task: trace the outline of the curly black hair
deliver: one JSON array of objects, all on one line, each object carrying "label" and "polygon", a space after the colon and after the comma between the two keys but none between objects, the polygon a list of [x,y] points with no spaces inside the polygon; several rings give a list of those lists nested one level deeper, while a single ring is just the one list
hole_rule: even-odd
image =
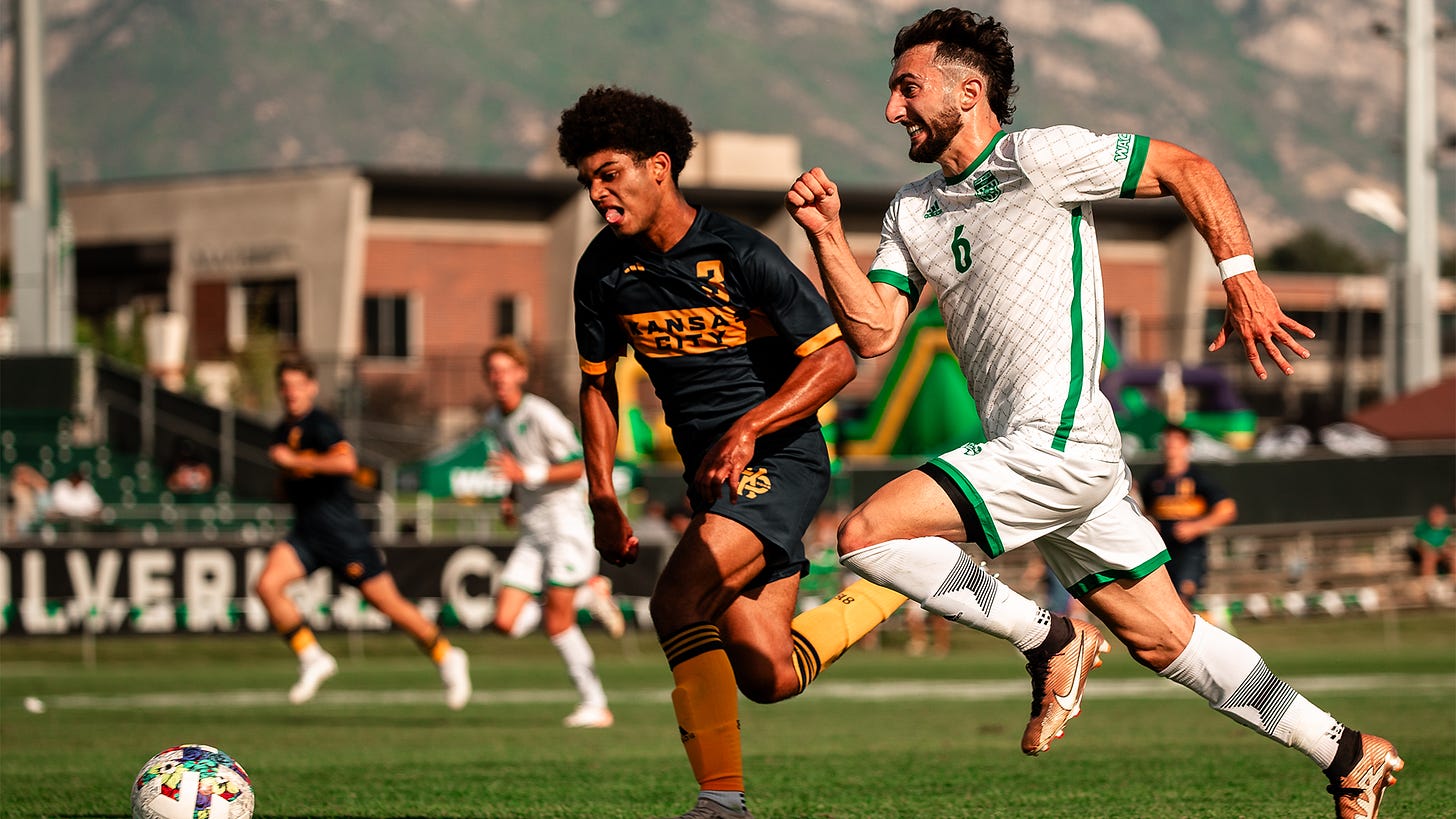
[{"label": "curly black hair", "polygon": [[681,170],[695,146],[691,123],[681,109],[657,97],[613,86],[597,86],[584,93],[573,106],[563,111],[558,128],[558,153],[567,166],[576,168],[581,160],[602,150],[619,150],[639,161],[663,151],[672,160],[672,179],[676,183]]},{"label": "curly black hair", "polygon": [[936,43],[935,61],[955,63],[973,68],[985,76],[988,82],[989,102],[1000,123],[1006,125],[1011,123],[1016,109],[1010,99],[1020,88],[1013,83],[1014,69],[1013,50],[1006,27],[993,18],[956,8],[931,10],[915,22],[901,29],[895,39],[892,61],[911,48],[930,43]]}]

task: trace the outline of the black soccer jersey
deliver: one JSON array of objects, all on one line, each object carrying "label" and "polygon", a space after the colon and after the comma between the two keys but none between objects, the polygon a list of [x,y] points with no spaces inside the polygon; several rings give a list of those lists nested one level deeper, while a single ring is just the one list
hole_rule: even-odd
[{"label": "black soccer jersey", "polygon": [[[665,254],[603,229],[583,253],[575,274],[576,339],[584,373],[599,374],[630,345],[655,387],[678,450],[687,461],[694,462],[737,419],[779,389],[800,360],[841,336],[824,298],[773,242],[749,226],[700,206],[690,231]],[[801,429],[813,429],[818,421],[806,418]]]},{"label": "black soccer jersey", "polygon": [[[355,511],[349,488],[349,476],[285,473],[283,480],[284,495],[294,508],[294,527],[300,530],[363,530],[362,524]],[[273,442],[285,445],[298,452],[326,453],[340,446],[348,445],[339,426],[330,416],[315,408],[300,419],[285,419],[275,428]]]},{"label": "black soccer jersey", "polygon": [[1143,478],[1140,487],[1143,503],[1153,517],[1166,544],[1173,546],[1193,547],[1206,545],[1206,537],[1202,536],[1181,544],[1172,534],[1176,523],[1203,518],[1216,505],[1229,497],[1223,489],[1208,479],[1196,465],[1189,465],[1181,475],[1169,475],[1161,464],[1156,470]]}]

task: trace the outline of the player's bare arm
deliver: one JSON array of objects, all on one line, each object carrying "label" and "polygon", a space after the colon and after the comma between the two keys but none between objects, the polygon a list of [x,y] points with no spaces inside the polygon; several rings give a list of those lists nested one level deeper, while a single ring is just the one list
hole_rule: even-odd
[{"label": "player's bare arm", "polygon": [[282,443],[272,445],[269,450],[270,459],[282,469],[314,475],[335,475],[352,476],[358,469],[357,455],[352,446],[346,442],[341,442],[325,453],[317,453],[297,451]]},{"label": "player's bare arm", "polygon": [[[1147,159],[1135,194],[1139,197],[1174,196],[1204,239],[1216,260],[1221,261],[1254,253],[1248,229],[1229,186],[1212,162],[1193,152],[1166,141],[1150,140]],[[1294,371],[1282,353],[1281,345],[1304,359],[1310,355],[1290,331],[1312,339],[1315,332],[1283,313],[1272,290],[1259,278],[1256,269],[1226,278],[1227,310],[1223,325],[1208,350],[1218,351],[1235,333],[1243,340],[1246,356],[1260,380],[1268,377],[1260,355],[1261,347],[1287,376]]]},{"label": "player's bare arm", "polygon": [[585,470],[588,481],[588,499],[592,513],[595,545],[604,560],[614,565],[623,566],[636,561],[638,541],[626,516],[618,502],[612,476],[618,433],[618,404],[614,374],[614,363],[609,363],[605,373],[597,375],[583,374],[579,397],[581,413]]},{"label": "player's bare arm", "polygon": [[[505,478],[513,483],[524,483],[529,479],[519,461],[508,452],[501,451],[492,454],[488,464],[495,469]],[[551,464],[548,468],[543,481],[544,485],[571,483],[581,478],[585,470],[584,464],[580,461],[571,461],[567,462]]]},{"label": "player's bare arm", "polygon": [[877,357],[893,348],[909,311],[909,303],[893,287],[870,282],[854,257],[844,233],[839,217],[841,204],[836,186],[820,167],[800,175],[786,195],[785,209],[805,231],[816,259],[825,288],[826,298],[850,346],[861,357]]},{"label": "player's bare arm", "polygon": [[835,340],[801,359],[781,388],[737,420],[712,447],[702,461],[694,478],[692,492],[704,501],[714,499],[720,494],[724,483],[728,484],[732,501],[736,502],[739,492],[738,478],[753,456],[758,438],[813,415],[855,377],[855,365],[847,345]]},{"label": "player's bare arm", "polygon": [[1213,506],[1209,513],[1200,519],[1176,522],[1172,528],[1172,534],[1182,544],[1207,535],[1237,520],[1237,505],[1233,498],[1225,498]]}]

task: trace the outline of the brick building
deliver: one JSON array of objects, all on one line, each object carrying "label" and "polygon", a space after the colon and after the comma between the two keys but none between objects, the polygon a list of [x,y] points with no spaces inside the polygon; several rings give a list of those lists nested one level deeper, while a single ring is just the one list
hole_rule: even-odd
[{"label": "brick building", "polygon": [[[485,395],[475,359],[481,346],[499,334],[523,338],[538,357],[538,390],[570,406],[577,384],[570,293],[576,258],[603,223],[570,173],[543,157],[540,174],[515,176],[404,171],[354,166],[111,182],[67,187],[64,196],[75,226],[77,315],[99,322],[111,316],[168,313],[182,317],[188,372],[221,402],[236,394],[240,355],[261,337],[275,347],[299,349],[322,363],[325,388],[380,424],[432,429],[437,443],[474,424]],[[1171,199],[1141,202],[1112,201],[1096,205],[1110,334],[1128,361],[1200,363],[1208,341],[1206,309],[1220,306],[1221,291],[1204,245]],[[690,201],[723,211],[764,231],[817,279],[805,240],[782,208],[782,193],[801,168],[797,142],[790,137],[719,133],[705,135],[681,179]],[[865,265],[874,253],[882,216],[894,188],[844,190],[844,218],[855,253]],[[864,397],[878,388],[878,362],[869,362],[847,398]],[[1328,283],[1295,298],[1308,309],[1339,295]]]}]

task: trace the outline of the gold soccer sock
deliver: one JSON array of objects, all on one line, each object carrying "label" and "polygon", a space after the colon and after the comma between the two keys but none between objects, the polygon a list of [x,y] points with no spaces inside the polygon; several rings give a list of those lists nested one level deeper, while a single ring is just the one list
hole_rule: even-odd
[{"label": "gold soccer sock", "polygon": [[863,637],[893,614],[907,598],[901,594],[861,579],[847,587],[829,601],[794,618],[792,622],[793,658],[801,692],[827,667],[840,657],[848,647]]},{"label": "gold soccer sock", "polygon": [[316,637],[310,628],[303,623],[280,634],[296,655],[302,656],[309,648],[318,645]]},{"label": "gold soccer sock", "polygon": [[420,646],[436,665],[442,664],[452,645],[438,630],[432,639],[420,642]]},{"label": "gold soccer sock", "polygon": [[698,623],[684,628],[665,638],[662,645],[676,684],[672,694],[673,707],[679,723],[680,735],[696,779],[703,790],[743,792],[744,788],[740,726],[738,716],[738,695],[734,673],[717,627],[709,623]]}]

